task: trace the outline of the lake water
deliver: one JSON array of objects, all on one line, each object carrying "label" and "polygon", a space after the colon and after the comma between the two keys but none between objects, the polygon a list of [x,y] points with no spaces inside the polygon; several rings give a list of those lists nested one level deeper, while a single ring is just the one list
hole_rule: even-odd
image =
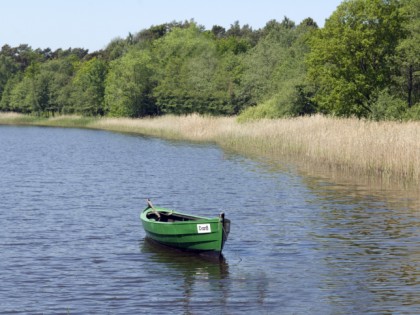
[{"label": "lake water", "polygon": [[[306,173],[287,166],[275,167],[224,152],[216,146],[185,143],[100,131],[71,129],[1,126],[0,131],[0,314],[363,314],[420,314],[420,226],[419,195],[416,189],[387,188],[344,181]],[[221,259],[211,259],[159,247],[147,241],[139,219],[139,213],[146,205],[145,198],[151,198],[154,204],[205,216],[216,216],[223,210],[231,221],[231,231]]]}]

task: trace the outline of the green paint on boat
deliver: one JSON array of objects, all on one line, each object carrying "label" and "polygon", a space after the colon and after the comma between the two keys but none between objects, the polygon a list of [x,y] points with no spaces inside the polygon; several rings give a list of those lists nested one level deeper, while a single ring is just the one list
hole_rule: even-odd
[{"label": "green paint on boat", "polygon": [[219,217],[211,218],[190,215],[181,213],[170,209],[159,207],[154,207],[148,200],[148,206],[141,212],[140,217],[142,224],[147,236],[151,239],[159,243],[172,247],[184,250],[203,252],[214,252],[220,254],[227,239],[230,229],[230,220],[225,218],[223,212]]}]

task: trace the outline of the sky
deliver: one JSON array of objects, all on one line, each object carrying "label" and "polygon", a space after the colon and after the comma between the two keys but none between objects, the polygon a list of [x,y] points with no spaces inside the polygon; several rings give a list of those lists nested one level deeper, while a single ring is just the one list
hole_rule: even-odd
[{"label": "sky", "polygon": [[326,20],[343,0],[190,0],[22,0],[16,1],[0,0],[0,47],[7,44],[13,47],[23,44],[27,44],[33,48],[50,48],[54,50],[61,48],[83,48],[93,52],[104,48],[115,38],[126,38],[129,33],[134,34],[153,25],[157,25],[174,21],[192,20],[210,30],[213,25],[220,25],[227,29],[238,20],[241,26],[247,24],[255,30],[264,27],[267,22],[274,19],[281,22],[285,16],[297,23],[308,17],[314,19],[321,28]]}]

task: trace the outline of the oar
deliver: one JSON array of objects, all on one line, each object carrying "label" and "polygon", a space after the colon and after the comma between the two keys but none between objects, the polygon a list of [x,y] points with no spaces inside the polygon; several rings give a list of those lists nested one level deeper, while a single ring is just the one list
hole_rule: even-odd
[{"label": "oar", "polygon": [[158,219],[160,219],[160,214],[154,207],[151,202],[149,198],[147,200],[148,207],[152,209],[155,214],[157,215]]}]

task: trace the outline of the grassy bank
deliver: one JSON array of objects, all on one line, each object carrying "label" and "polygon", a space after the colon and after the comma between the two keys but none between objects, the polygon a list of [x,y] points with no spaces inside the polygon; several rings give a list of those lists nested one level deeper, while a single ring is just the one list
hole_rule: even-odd
[{"label": "grassy bank", "polygon": [[43,119],[15,114],[0,114],[0,124],[16,124],[88,128],[135,133],[173,139],[216,143],[225,149],[231,150],[247,155],[262,157],[274,160],[291,159],[300,162],[347,171],[403,180],[420,181],[420,122],[376,122],[353,119],[339,119],[320,116],[272,120],[265,120],[239,124],[234,117],[205,117],[194,115],[179,117],[170,116],[142,119],[112,118],[85,118],[77,116],[65,116],[47,119]]}]

